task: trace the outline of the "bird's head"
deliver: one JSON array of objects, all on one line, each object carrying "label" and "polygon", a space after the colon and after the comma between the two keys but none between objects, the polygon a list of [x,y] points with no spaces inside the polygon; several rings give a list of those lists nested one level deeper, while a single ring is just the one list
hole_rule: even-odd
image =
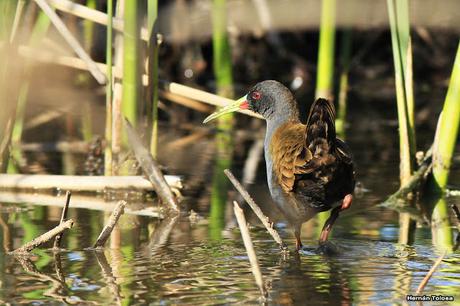
[{"label": "bird's head", "polygon": [[252,87],[248,93],[244,96],[207,117],[204,121],[204,124],[223,115],[229,113],[242,109],[249,109],[263,116],[267,121],[275,116],[285,114],[289,116],[297,114],[297,107],[293,96],[289,89],[279,82],[272,80],[267,80],[259,83]]}]

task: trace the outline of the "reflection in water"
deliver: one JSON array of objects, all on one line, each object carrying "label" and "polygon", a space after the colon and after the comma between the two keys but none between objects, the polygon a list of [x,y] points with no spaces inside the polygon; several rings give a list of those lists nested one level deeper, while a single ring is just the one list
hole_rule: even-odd
[{"label": "reflection in water", "polygon": [[[250,270],[245,250],[237,229],[221,233],[224,227],[223,202],[218,202],[209,218],[196,218],[193,223],[187,218],[178,217],[161,220],[123,215],[109,245],[101,254],[84,248],[92,245],[103,225],[103,213],[71,208],[68,215],[77,221],[74,227],[64,235],[62,243],[64,250],[56,254],[46,249],[35,250],[24,264],[5,252],[19,246],[55,225],[57,221],[54,213],[45,207],[26,206],[22,209],[6,204],[0,204],[0,237],[3,248],[0,252],[0,304],[60,304],[65,303],[110,305],[183,304],[258,304],[260,295]],[[406,294],[413,293],[438,255],[429,228],[417,228],[414,244],[410,246],[397,244],[398,232],[397,213],[374,205],[398,188],[397,165],[392,158],[385,159],[383,148],[393,147],[390,143],[375,147],[365,145],[371,137],[355,140],[350,132],[349,142],[355,154],[359,179],[367,191],[360,197],[349,211],[344,213],[334,228],[333,242],[339,247],[339,255],[325,256],[315,252],[317,245],[315,231],[323,225],[312,222],[304,225],[302,235],[306,247],[301,254],[282,257],[277,246],[265,230],[255,226],[251,227],[251,234],[263,276],[269,287],[269,304],[298,305],[360,304],[365,305],[404,304]],[[460,300],[460,252],[456,251],[447,255],[425,289],[425,293],[453,295],[456,301]],[[274,221],[279,214],[272,206],[266,187],[265,169],[261,160],[255,180],[249,191]],[[199,191],[202,201],[192,197],[189,201],[198,215],[206,215],[208,199],[213,198],[204,191]],[[451,237],[453,229],[443,222],[434,241]],[[295,243],[289,230],[278,222],[277,227],[283,239],[291,246]],[[216,198],[223,199],[230,188],[218,183]],[[199,179],[190,179],[204,182],[201,186],[212,183],[203,173],[209,173],[209,169],[201,172]],[[200,154],[189,156],[189,163],[196,166],[203,150],[197,150]],[[219,164],[220,170],[215,172],[226,185],[228,181],[221,171],[229,165]],[[459,202],[459,198],[450,197],[443,200],[448,205]],[[387,141],[392,138],[382,135],[372,141]],[[458,172],[452,171],[452,182],[459,181]],[[243,147],[236,138],[237,148]],[[366,146],[366,150],[353,149]]]},{"label": "reflection in water", "polygon": [[[108,304],[112,305],[129,304],[135,305],[154,304],[226,304],[234,302],[245,304],[259,303],[260,294],[250,270],[243,244],[237,231],[230,232],[228,236],[217,242],[208,239],[210,230],[205,220],[191,225],[188,218],[173,218],[157,221],[141,217],[139,221],[140,227],[156,227],[151,236],[138,232],[138,240],[128,241],[129,233],[124,230],[127,218],[121,224],[123,238],[121,249],[107,249],[103,252],[86,251],[63,251],[52,255],[47,251],[39,250],[26,261],[21,262],[10,256],[1,256],[1,262],[4,268],[1,276],[2,286],[0,297],[2,301],[24,302],[39,301],[45,303],[54,302]],[[315,305],[337,304],[346,305],[362,303],[366,304],[399,303],[405,299],[405,295],[414,291],[437,256],[433,251],[427,238],[417,238],[415,246],[411,247],[388,242],[380,242],[380,231],[375,231],[366,238],[358,234],[347,234],[347,238],[334,238],[340,253],[335,256],[326,256],[316,253],[317,241],[310,239],[305,241],[306,248],[299,254],[291,253],[286,258],[282,257],[277,246],[264,229],[252,228],[251,233],[264,278],[269,284],[269,303],[284,305],[299,305],[314,301]],[[445,293],[460,298],[454,288],[460,287],[460,253],[449,254],[426,287],[425,292]],[[81,220],[74,229],[79,238],[89,243],[92,235],[86,228],[91,225],[91,220]],[[290,233],[285,229],[279,229],[283,239],[291,239]],[[17,233],[20,224],[9,224],[11,233]],[[342,236],[340,226],[335,237]],[[351,221],[344,215],[344,225]],[[63,247],[67,247],[68,239],[64,239]]]}]

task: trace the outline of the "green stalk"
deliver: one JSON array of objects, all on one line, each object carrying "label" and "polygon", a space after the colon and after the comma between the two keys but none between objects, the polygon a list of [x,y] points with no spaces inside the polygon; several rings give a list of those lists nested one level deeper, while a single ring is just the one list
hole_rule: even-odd
[{"label": "green stalk", "polygon": [[351,55],[352,37],[352,29],[347,29],[343,34],[341,41],[341,69],[339,85],[338,106],[338,110],[336,122],[336,128],[337,134],[344,138],[345,138],[345,128],[346,118],[347,104],[348,82],[348,77],[350,66]]},{"label": "green stalk", "polygon": [[150,152],[155,159],[157,154],[158,132],[158,85],[159,45],[155,28],[156,21],[158,16],[158,0],[148,0],[148,28],[150,32],[149,49],[149,87],[150,95],[152,99],[152,128],[150,146]]},{"label": "green stalk", "polygon": [[433,175],[430,184],[430,193],[438,198],[434,206],[431,218],[432,228],[432,234],[434,243],[441,248],[451,250],[453,245],[453,235],[449,217],[449,208],[443,197],[442,197],[448,182],[449,174],[458,134],[460,122],[460,43],[459,43],[450,81],[442,112],[439,119],[433,149]]},{"label": "green stalk", "polygon": [[138,1],[134,1],[125,1],[124,12],[124,38],[123,45],[124,49],[123,58],[123,83],[122,106],[122,110],[123,114],[133,125],[137,125],[137,105],[140,98],[141,88],[140,63],[140,44],[139,40],[140,30],[140,25],[138,19]]},{"label": "green stalk", "polygon": [[[387,0],[388,13],[390,23],[393,55],[395,70],[395,80],[397,104],[399,128],[400,148],[400,180],[402,186],[411,178],[414,167],[416,146],[415,141],[414,110],[414,106],[412,76],[412,58],[410,34],[409,9],[408,0]],[[415,229],[415,224],[407,213],[400,214],[399,243],[406,244],[410,243],[413,239],[413,233]]]},{"label": "green stalk", "polygon": [[[226,202],[229,183],[223,173],[223,169],[231,168],[233,145],[232,138],[230,134],[233,124],[233,115],[229,114],[218,119],[218,132],[216,136],[216,145],[217,151],[212,182],[210,220],[209,230],[211,239],[216,240],[220,240],[222,231],[225,224],[224,219]],[[216,78],[217,94],[233,99],[233,84],[231,50],[227,32],[226,0],[213,0],[213,57],[214,73]]]},{"label": "green stalk", "polygon": [[335,20],[336,0],[322,0],[322,1],[320,32],[318,56],[318,65],[316,87],[316,92],[315,94],[316,98],[332,98],[334,62],[335,28]]},{"label": "green stalk", "polygon": [[453,229],[450,221],[449,210],[448,204],[446,202],[444,197],[439,197],[435,203],[431,218],[431,227],[433,244],[440,250],[445,250],[452,251],[454,244]]},{"label": "green stalk", "polygon": [[433,151],[433,179],[441,193],[444,191],[447,184],[454,151],[458,134],[460,119],[460,43],[459,43],[450,81],[442,112],[439,121]]},{"label": "green stalk", "polygon": [[400,177],[402,186],[411,175],[413,170],[415,151],[414,107],[413,91],[412,84],[412,58],[411,51],[408,0],[387,0],[388,10],[390,22],[394,64],[395,66],[395,80],[400,140]]},{"label": "green stalk", "polygon": [[107,0],[107,10],[108,22],[107,26],[106,49],[107,80],[106,89],[106,112],[105,133],[106,143],[105,147],[104,162],[104,167],[105,175],[108,176],[112,175],[112,121],[112,100],[113,96],[112,81],[112,68],[113,56],[112,52],[113,30],[113,0]]}]

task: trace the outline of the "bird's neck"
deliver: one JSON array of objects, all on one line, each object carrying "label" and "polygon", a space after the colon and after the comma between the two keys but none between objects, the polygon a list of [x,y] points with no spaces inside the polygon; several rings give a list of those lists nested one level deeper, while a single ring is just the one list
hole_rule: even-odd
[{"label": "bird's neck", "polygon": [[266,140],[270,141],[273,133],[282,125],[289,122],[295,123],[299,123],[300,122],[299,118],[299,114],[297,108],[293,108],[287,107],[282,109],[275,112],[276,115],[268,118],[266,118],[267,125],[266,136]]},{"label": "bird's neck", "polygon": [[267,125],[266,128],[266,132],[264,144],[264,152],[266,163],[267,177],[269,188],[271,193],[275,192],[272,180],[272,160],[271,155],[269,150],[273,134],[278,128],[284,124],[289,122],[296,123],[300,123],[297,109],[288,109],[278,112],[276,117],[268,118],[266,120]]}]

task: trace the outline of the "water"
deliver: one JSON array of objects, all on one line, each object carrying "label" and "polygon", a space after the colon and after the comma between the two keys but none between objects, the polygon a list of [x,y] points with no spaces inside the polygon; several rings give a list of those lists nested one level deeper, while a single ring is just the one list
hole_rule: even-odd
[{"label": "water", "polygon": [[[97,305],[174,305],[257,304],[261,302],[240,235],[228,206],[219,218],[208,217],[210,197],[209,181],[213,156],[212,137],[207,136],[194,141],[180,148],[181,155],[179,163],[167,158],[167,149],[159,155],[172,173],[186,173],[185,183],[189,189],[187,203],[199,216],[162,220],[125,214],[120,220],[120,227],[114,234],[106,249],[98,252],[86,248],[93,244],[102,228],[105,212],[71,208],[68,214],[77,221],[75,227],[64,234],[63,245],[66,249],[56,254],[45,248],[35,250],[31,256],[21,260],[5,254],[5,248],[15,248],[55,225],[59,221],[60,208],[25,205],[1,204],[0,209],[2,220],[0,239],[3,246],[0,256],[0,303],[43,305],[80,304]],[[375,206],[398,187],[396,139],[391,136],[395,129],[382,124],[379,129],[383,133],[377,138],[353,130],[348,140],[355,155],[359,180],[363,187],[351,209],[340,217],[334,228],[332,239],[339,251],[338,255],[328,256],[316,252],[317,239],[321,226],[316,219],[304,225],[302,233],[304,248],[299,254],[292,252],[283,255],[267,233],[248,215],[253,225],[251,233],[265,283],[269,292],[267,303],[275,305],[300,305],[353,304],[360,305],[405,304],[406,294],[414,294],[417,287],[442,249],[432,244],[430,228],[417,228],[414,244],[410,245],[398,245],[398,218],[395,212]],[[453,295],[457,305],[460,300],[460,252],[447,255],[425,289],[426,294]],[[267,209],[269,203],[265,183],[263,159],[250,193]],[[251,142],[236,140],[234,173],[241,174],[242,161]],[[281,220],[276,226],[292,251],[294,245],[293,235]],[[456,182],[460,175],[456,166],[451,181]],[[447,202],[460,204],[459,198],[450,197]]]}]

